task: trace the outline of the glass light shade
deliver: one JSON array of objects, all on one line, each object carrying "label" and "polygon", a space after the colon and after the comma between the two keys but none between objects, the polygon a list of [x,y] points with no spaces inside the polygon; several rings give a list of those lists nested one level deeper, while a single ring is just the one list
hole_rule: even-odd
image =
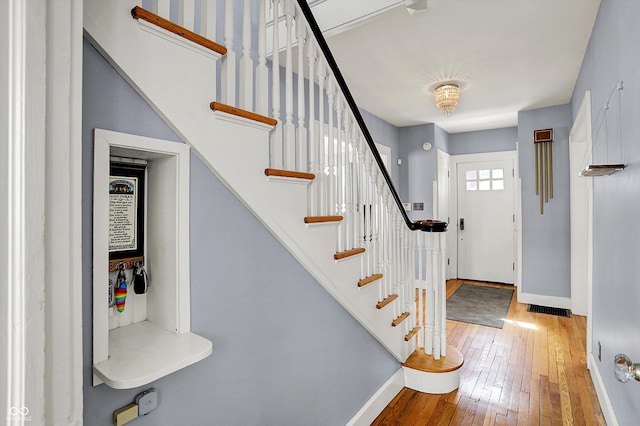
[{"label": "glass light shade", "polygon": [[617,380],[623,383],[627,382],[631,378],[638,380],[640,380],[640,365],[632,362],[630,358],[623,354],[617,354],[614,359],[614,374]]},{"label": "glass light shade", "polygon": [[446,116],[450,116],[456,108],[460,94],[460,90],[458,85],[452,83],[448,83],[437,87],[434,93],[436,105],[443,113]]}]

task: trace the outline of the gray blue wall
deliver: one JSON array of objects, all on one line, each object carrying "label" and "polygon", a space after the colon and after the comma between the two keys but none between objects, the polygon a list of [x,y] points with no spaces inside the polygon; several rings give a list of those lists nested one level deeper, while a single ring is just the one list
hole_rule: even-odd
[{"label": "gray blue wall", "polygon": [[[436,178],[436,159],[435,124],[427,124],[400,128],[400,158],[402,162],[400,169],[400,197],[405,202],[424,202],[424,211],[408,211],[410,219],[415,220],[428,219],[432,218],[432,198],[433,194],[432,183]],[[426,141],[432,143],[433,147],[430,151],[424,151],[422,147]]]},{"label": "gray blue wall", "polygon": [[[518,119],[519,163],[521,180],[522,212],[522,279],[521,288],[522,292],[548,296],[571,297],[570,272],[570,222],[569,199],[569,150],[568,145],[571,116],[570,105],[558,106],[519,112]],[[535,195],[535,153],[533,141],[533,130],[553,128],[553,157],[554,165],[553,180],[554,198],[544,205],[544,214],[540,214],[539,196]]]},{"label": "gray blue wall", "polygon": [[137,392],[152,386],[159,392],[159,407],[147,416],[136,420],[136,425],[344,425],[399,367],[397,361],[332,298],[193,154],[191,160],[191,330],[213,341],[213,356],[139,389],[115,390],[103,385],[91,387],[92,343],[92,160],[92,129],[97,127],[180,142],[178,138],[92,47],[85,42],[83,80],[83,284],[84,420],[87,425],[111,425],[112,411],[130,403]]},{"label": "gray blue wall", "polygon": [[469,154],[506,151],[514,151],[516,148],[516,143],[518,139],[518,131],[517,127],[512,127],[508,128],[504,128],[471,132],[455,133],[449,135],[449,149],[448,153],[452,155]]},{"label": "gray blue wall", "polygon": [[400,155],[400,150],[399,146],[400,140],[400,129],[376,116],[360,108],[359,110],[373,139],[376,143],[388,146],[391,150],[390,166],[391,170],[389,170],[392,180],[397,191],[400,192],[400,166],[396,163]]},{"label": "gray blue wall", "polygon": [[[624,90],[620,93],[622,97],[622,140],[620,144],[619,119],[620,106],[617,92],[612,98],[609,122],[609,159],[618,162],[622,149],[622,158],[629,168],[608,177],[593,178],[594,199],[593,204],[593,346],[591,350],[597,355],[597,342],[602,343],[602,361],[594,363],[600,373],[620,425],[638,424],[640,416],[640,385],[636,383],[623,384],[615,381],[612,372],[613,357],[618,353],[626,353],[635,362],[640,362],[640,310],[637,302],[640,298],[640,231],[638,225],[640,214],[640,120],[640,57],[637,50],[640,42],[640,2],[633,0],[602,0],[601,5],[574,92],[571,104],[572,114],[576,117],[586,90],[591,91],[592,121],[594,125],[599,110],[605,103],[617,83],[624,80]],[[602,135],[594,141],[594,163],[607,162],[606,139]]]}]

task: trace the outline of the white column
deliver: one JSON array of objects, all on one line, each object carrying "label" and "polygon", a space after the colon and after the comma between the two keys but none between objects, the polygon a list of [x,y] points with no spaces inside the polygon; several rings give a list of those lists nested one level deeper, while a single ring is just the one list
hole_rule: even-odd
[{"label": "white column", "polygon": [[438,279],[438,285],[440,289],[440,297],[438,302],[440,305],[440,328],[441,332],[440,337],[441,342],[440,351],[441,356],[446,356],[447,341],[446,322],[446,266],[445,262],[446,256],[446,233],[438,233],[439,246],[440,252]]},{"label": "white column", "polygon": [[434,337],[435,315],[435,305],[433,285],[434,280],[433,273],[433,244],[432,233],[425,233],[426,259],[426,321],[425,319],[426,325],[425,353],[429,355],[433,354],[435,357],[434,348]]}]

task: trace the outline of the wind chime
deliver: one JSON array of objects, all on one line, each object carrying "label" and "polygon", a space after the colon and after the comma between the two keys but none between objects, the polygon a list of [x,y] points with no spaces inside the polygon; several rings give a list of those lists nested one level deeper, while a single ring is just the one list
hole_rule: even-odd
[{"label": "wind chime", "polygon": [[544,203],[548,203],[553,197],[553,150],[552,146],[553,138],[553,129],[534,130],[534,142],[536,154],[535,160],[536,178],[536,193],[540,198],[540,214],[544,214]]}]

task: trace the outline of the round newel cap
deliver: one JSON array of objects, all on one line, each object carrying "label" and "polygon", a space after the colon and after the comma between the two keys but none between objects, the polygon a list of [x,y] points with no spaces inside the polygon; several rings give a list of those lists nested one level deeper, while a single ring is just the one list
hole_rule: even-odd
[{"label": "round newel cap", "polygon": [[448,223],[443,221],[431,220],[420,220],[415,222],[420,225],[420,230],[427,232],[447,232]]}]

